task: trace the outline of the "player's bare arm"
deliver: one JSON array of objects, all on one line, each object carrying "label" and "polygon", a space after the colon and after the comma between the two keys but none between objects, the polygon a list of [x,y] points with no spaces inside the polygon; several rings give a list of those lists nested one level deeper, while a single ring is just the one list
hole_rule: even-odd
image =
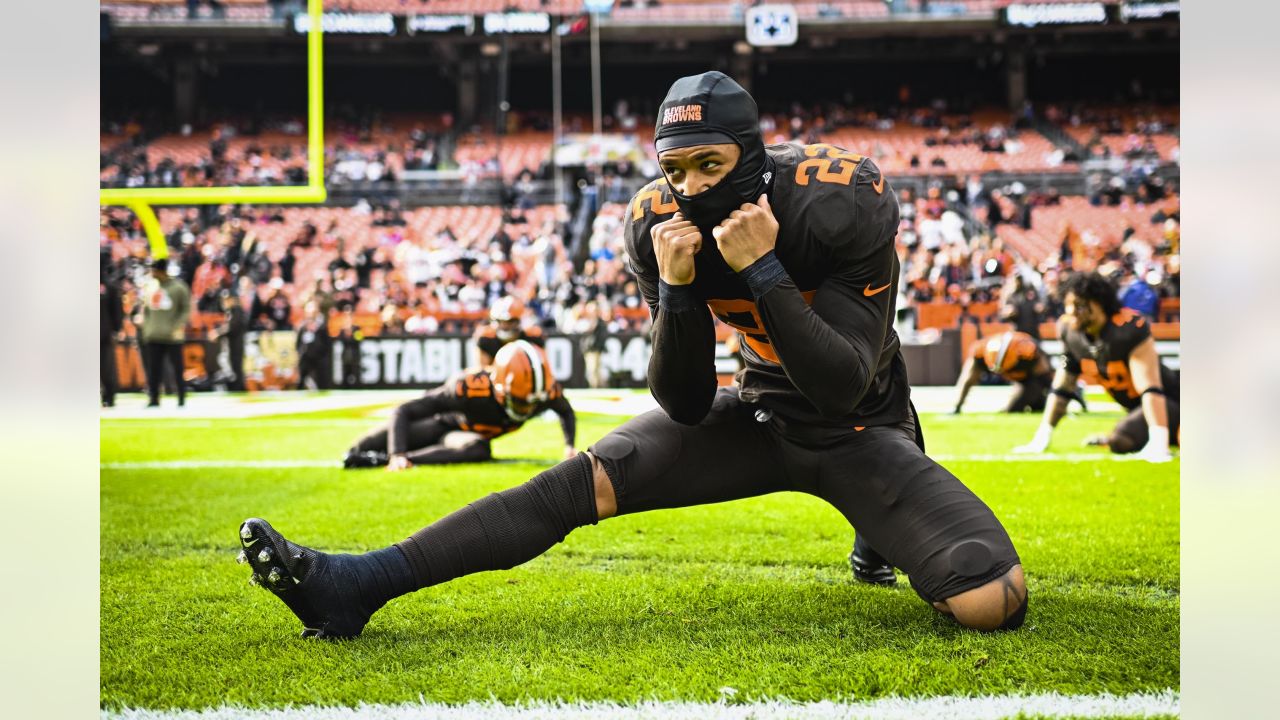
[{"label": "player's bare arm", "polygon": [[956,385],[957,393],[957,399],[952,414],[959,414],[964,403],[972,387],[978,383],[981,377],[982,370],[978,365],[974,357],[970,356],[965,361]]},{"label": "player's bare arm", "polygon": [[1148,443],[1140,452],[1144,458],[1154,462],[1163,462],[1172,458],[1169,452],[1169,423],[1166,397],[1163,392],[1160,364],[1153,337],[1148,337],[1135,347],[1130,355],[1128,363],[1134,386],[1141,393],[1143,414],[1147,422],[1149,437]]}]

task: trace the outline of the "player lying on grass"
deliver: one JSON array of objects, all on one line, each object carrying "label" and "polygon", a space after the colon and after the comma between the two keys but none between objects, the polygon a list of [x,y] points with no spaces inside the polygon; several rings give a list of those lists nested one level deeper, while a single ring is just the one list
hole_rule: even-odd
[{"label": "player lying on grass", "polygon": [[[1053,369],[1047,356],[1031,336],[1022,332],[1009,331],[990,337],[977,340],[971,346],[957,384],[958,395],[953,414],[959,414],[971,388],[979,383],[984,372],[991,372],[1014,384],[1013,392],[1003,412],[1018,413],[1026,411],[1039,412],[1044,409],[1053,379]],[[1083,397],[1077,392],[1073,398],[1085,408]]]},{"label": "player lying on grass", "polygon": [[1014,452],[1039,453],[1047,450],[1054,428],[1063,417],[1081,374],[1087,383],[1102,385],[1116,402],[1130,412],[1108,435],[1091,438],[1089,444],[1107,445],[1113,453],[1137,453],[1146,460],[1158,462],[1170,461],[1169,443],[1177,444],[1179,376],[1160,362],[1148,322],[1144,317],[1121,307],[1115,287],[1099,273],[1077,273],[1067,278],[1059,289],[1063,296],[1064,312],[1059,322],[1059,333],[1064,345],[1064,365],[1056,373],[1051,397],[1036,435],[1030,443],[1014,448]]},{"label": "player lying on grass", "polygon": [[[1022,568],[1009,536],[988,507],[949,472],[925,455],[918,419],[909,401],[905,365],[892,324],[899,267],[893,243],[900,218],[894,191],[872,161],[829,145],[763,145],[755,102],[740,86],[718,71],[678,79],[660,107],[655,140],[664,177],[643,188],[632,200],[624,220],[627,252],[653,318],[653,349],[647,379],[661,408],[630,419],[579,455],[511,489],[482,498],[390,547],[361,555],[329,555],[290,543],[261,518],[241,523],[242,559],[252,565],[253,577],[288,605],[304,624],[304,637],[358,636],[373,613],[394,597],[471,573],[515,567],[547,551],[575,529],[618,515],[720,502],[783,491],[805,492],[831,503],[857,528],[862,560],[875,563],[872,547],[909,575],[915,593],[965,626],[986,631],[1021,627],[1028,603]],[[713,313],[742,332],[745,364],[737,386],[717,389]]]},{"label": "player lying on grass", "polygon": [[523,340],[516,340],[499,349],[489,370],[473,370],[465,372],[418,398],[396,407],[387,425],[363,436],[348,451],[343,463],[347,469],[384,466],[393,471],[421,465],[488,461],[492,459],[491,440],[520,429],[528,419],[550,409],[558,415],[565,440],[565,458],[578,454],[574,448],[577,417],[554,377],[543,349]]}]

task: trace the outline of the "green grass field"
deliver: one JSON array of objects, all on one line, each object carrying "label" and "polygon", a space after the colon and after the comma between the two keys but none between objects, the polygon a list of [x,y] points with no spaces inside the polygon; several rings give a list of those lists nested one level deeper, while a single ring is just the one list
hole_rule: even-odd
[{"label": "green grass field", "polygon": [[[417,469],[397,474],[326,467],[129,467],[153,461],[336,461],[348,443],[372,423],[371,408],[242,420],[102,420],[101,429],[101,697],[102,708],[198,709],[216,706],[352,705],[365,703],[572,700],[718,700],[729,693],[733,702],[1023,693],[1116,694],[1179,688],[1179,592],[1178,461],[1162,466],[1110,460],[1102,451],[1078,446],[1084,435],[1109,429],[1119,415],[1100,413],[1066,420],[1053,443],[1059,453],[1095,453],[1098,461],[1026,462],[950,460],[944,463],[993,507],[1022,555],[1032,599],[1025,629],[989,635],[963,630],[922,603],[904,581],[891,591],[853,583],[845,560],[853,532],[833,509],[808,495],[782,494],[727,504],[623,517],[577,531],[547,554],[512,571],[479,574],[395,600],[375,616],[360,639],[343,643],[301,641],[298,621],[270,594],[247,583],[248,569],[235,563],[237,524],[247,516],[263,516],[293,540],[329,551],[363,551],[388,545],[481,495],[520,483],[554,462],[560,446],[558,425],[542,420],[494,444],[502,464]],[[1001,453],[1032,436],[1038,416],[924,416],[930,452],[952,457]],[[621,421],[613,417],[580,414],[579,446],[584,448]]]}]

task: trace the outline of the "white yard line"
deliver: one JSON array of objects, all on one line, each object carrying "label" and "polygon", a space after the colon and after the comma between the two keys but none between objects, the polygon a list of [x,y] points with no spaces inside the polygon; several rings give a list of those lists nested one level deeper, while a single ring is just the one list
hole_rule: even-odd
[{"label": "white yard line", "polygon": [[[249,469],[298,468],[340,468],[340,462],[335,460],[313,460],[193,459],[187,460],[126,461],[100,463],[100,469],[121,470],[161,470],[234,468]],[[961,462],[1001,463],[1032,462],[1056,462],[1071,463],[1094,462],[1127,462],[1140,460],[1136,455],[1115,455],[1100,453],[1069,453],[1032,455],[1012,454],[941,454],[929,456],[940,463]]]},{"label": "white yard line", "polygon": [[[179,409],[173,397],[165,396],[159,408],[147,408],[145,395],[134,393],[120,395],[117,407],[100,411],[101,419],[156,420],[245,420],[265,416],[300,414],[386,404],[386,409],[370,413],[371,417],[385,417],[392,406],[419,396],[420,390],[404,389],[400,390],[334,390],[321,395],[305,391],[280,391],[261,394],[188,393],[186,407]],[[579,412],[632,416],[657,408],[657,403],[648,391],[623,389],[568,389],[565,394]],[[955,389],[948,386],[914,386],[910,395],[919,413],[938,413],[944,421],[954,405]],[[972,388],[964,409],[971,419],[975,413],[996,413],[1005,406],[1011,391],[1006,386],[981,386]],[[1121,410],[1115,403],[1103,400],[1090,402],[1090,409],[1095,412]]]},{"label": "white yard line", "polygon": [[226,468],[261,469],[282,468],[334,468],[341,467],[341,462],[332,460],[181,460],[179,461],[133,461],[100,463],[100,469],[125,470],[209,469]]},{"label": "white yard line", "polygon": [[[918,720],[994,720],[1025,715],[1040,717],[1112,717],[1135,718],[1180,714],[1180,697],[1178,691],[1167,690],[1155,693],[1072,695],[1054,693],[973,697],[949,696],[914,698],[887,698],[862,702],[838,702],[794,703],[786,700],[749,703],[644,702],[635,704],[593,703],[538,703],[511,705],[490,702],[453,705],[418,703],[391,705],[366,704],[355,707],[302,706],[277,709],[226,707],[201,710],[137,710],[103,711],[102,720],[424,720],[687,720]],[[735,693],[731,687],[720,689],[727,699]]]}]

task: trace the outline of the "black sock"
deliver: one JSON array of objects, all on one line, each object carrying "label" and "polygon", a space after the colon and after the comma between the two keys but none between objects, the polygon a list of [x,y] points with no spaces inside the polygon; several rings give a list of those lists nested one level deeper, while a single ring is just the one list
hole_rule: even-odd
[{"label": "black sock", "polygon": [[598,522],[591,461],[588,455],[580,454],[518,486],[483,498],[421,530],[396,545],[411,566],[415,589],[434,585],[475,572],[515,567],[543,553],[562,540],[572,529]]},{"label": "black sock", "polygon": [[336,564],[334,571],[339,573],[345,570],[348,577],[355,581],[362,601],[376,609],[391,599],[415,590],[412,569],[405,555],[396,545],[360,555],[331,555]]}]

